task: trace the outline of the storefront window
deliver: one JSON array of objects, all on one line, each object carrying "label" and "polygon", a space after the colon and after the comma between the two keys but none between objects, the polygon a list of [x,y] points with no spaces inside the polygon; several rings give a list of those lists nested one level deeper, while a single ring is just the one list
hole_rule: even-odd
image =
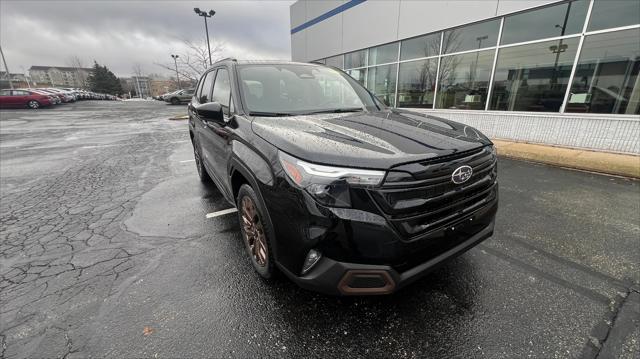
[{"label": "storefront window", "polygon": [[431,34],[402,41],[400,60],[406,60],[425,57],[435,56],[439,55],[439,51],[441,36],[440,33]]},{"label": "storefront window", "polygon": [[508,44],[580,33],[583,27],[589,3],[589,0],[579,0],[571,2],[505,17],[501,40],[501,44]]},{"label": "storefront window", "polygon": [[588,27],[588,31],[619,27],[629,25],[640,24],[640,1],[636,0],[595,0],[591,14],[590,22]]},{"label": "storefront window", "polygon": [[421,107],[432,108],[434,95],[437,66],[438,59],[429,59],[402,63],[400,63],[398,89],[398,107]]},{"label": "storefront window", "polygon": [[364,86],[366,86],[366,79],[367,69],[365,68],[363,69],[359,69],[347,70],[347,73],[357,81]]},{"label": "storefront window", "polygon": [[640,29],[630,30],[589,36],[585,38],[573,81],[570,95],[565,110],[569,112],[580,112],[640,115],[640,79],[638,75],[640,67]]},{"label": "storefront window", "polygon": [[486,104],[489,85],[495,50],[488,50],[479,52],[442,57],[440,71],[439,89],[437,99],[437,108],[454,109],[464,109],[483,110]]},{"label": "storefront window", "polygon": [[390,106],[395,106],[396,66],[396,64],[386,65],[368,68],[367,88],[371,91],[381,100],[386,104]]},{"label": "storefront window", "polygon": [[444,32],[443,42],[442,46],[443,50],[442,53],[445,54],[483,48],[495,46],[497,42],[497,38],[500,25],[500,20],[494,20],[470,25],[450,30]]},{"label": "storefront window", "polygon": [[344,62],[344,67],[347,69],[351,68],[364,67],[367,65],[367,49],[353,52],[345,54]]},{"label": "storefront window", "polygon": [[337,67],[342,69],[344,64],[343,63],[343,55],[337,55],[339,56],[335,56],[327,58],[325,64],[331,66]]},{"label": "storefront window", "polygon": [[491,110],[520,111],[536,111],[555,112],[559,111],[563,101],[576,52],[579,38],[566,39],[505,48],[499,50],[495,73],[493,91],[491,95]]},{"label": "storefront window", "polygon": [[397,62],[398,52],[398,47],[399,43],[394,43],[371,48],[369,50],[369,66],[380,64],[395,62]]}]

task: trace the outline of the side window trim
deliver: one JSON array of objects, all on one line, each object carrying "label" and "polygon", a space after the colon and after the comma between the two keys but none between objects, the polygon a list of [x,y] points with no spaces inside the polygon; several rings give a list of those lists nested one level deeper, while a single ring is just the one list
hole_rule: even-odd
[{"label": "side window trim", "polygon": [[[228,114],[223,113],[224,118],[230,118],[235,112],[235,102],[233,99],[233,83],[231,80],[231,71],[224,65],[215,68],[216,74],[216,81],[219,70],[224,70],[227,72],[227,76],[229,83],[229,99],[227,103],[227,108]],[[215,80],[212,86],[211,98],[213,99],[213,91],[215,88]]]}]

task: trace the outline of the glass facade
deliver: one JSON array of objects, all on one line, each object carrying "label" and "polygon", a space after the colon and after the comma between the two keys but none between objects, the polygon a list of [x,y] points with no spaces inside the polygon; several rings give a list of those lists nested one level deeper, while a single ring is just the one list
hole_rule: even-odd
[{"label": "glass facade", "polygon": [[369,65],[375,65],[396,62],[398,55],[398,49],[399,43],[398,42],[394,43],[388,44],[369,49],[368,62]]},{"label": "glass facade", "polygon": [[347,70],[346,72],[357,81],[364,86],[366,86],[366,79],[367,71],[366,67],[361,69],[357,69]]},{"label": "glass facade", "polygon": [[500,25],[500,20],[495,20],[473,24],[450,30],[444,32],[442,47],[443,47],[443,54],[448,54],[465,51],[478,49],[495,46],[497,42]]},{"label": "glass facade", "polygon": [[588,28],[588,31],[592,31],[638,24],[640,17],[640,1],[634,0],[594,0],[594,3]]},{"label": "glass facade", "polygon": [[361,50],[345,54],[344,64],[346,69],[353,68],[363,67],[367,66],[367,58],[368,50]]},{"label": "glass facade", "polygon": [[639,115],[640,102],[640,0],[574,0],[560,2],[497,18],[353,52],[321,60],[334,66],[343,62],[345,71],[390,106],[473,110],[600,113],[628,115]]},{"label": "glass facade", "polygon": [[570,94],[566,108],[566,112],[579,112],[640,115],[640,79],[638,75],[640,67],[640,29],[633,29],[620,32],[606,33],[586,37],[583,46],[572,84]]},{"label": "glass facade", "polygon": [[405,40],[402,41],[401,48],[400,60],[407,60],[435,56],[439,56],[441,35],[440,33],[436,33]]},{"label": "glass facade", "polygon": [[385,65],[373,67],[368,69],[367,88],[377,96],[381,101],[390,106],[395,106],[396,69],[398,65],[394,64],[392,65]]},{"label": "glass facade", "polygon": [[580,33],[584,24],[589,4],[589,0],[579,0],[568,3],[565,3],[528,12],[505,17],[503,31],[501,40],[501,44],[507,44],[524,42],[539,39],[555,37]]},{"label": "glass facade", "polygon": [[495,110],[558,112],[562,104],[568,83],[579,40],[575,38],[570,39],[538,43],[501,49],[498,54],[498,58],[494,78],[494,85],[490,109]]},{"label": "glass facade", "polygon": [[433,103],[436,83],[437,63],[437,59],[428,59],[401,63],[399,69],[398,94],[398,107],[420,107],[433,108]]},{"label": "glass facade", "polygon": [[344,56],[339,55],[338,56],[334,56],[332,57],[326,58],[324,63],[329,66],[333,66],[339,68],[344,68],[343,57]]},{"label": "glass facade", "polygon": [[489,50],[449,56],[442,58],[439,75],[439,94],[437,100],[436,108],[455,109],[484,109],[486,104],[494,56],[494,51]]}]

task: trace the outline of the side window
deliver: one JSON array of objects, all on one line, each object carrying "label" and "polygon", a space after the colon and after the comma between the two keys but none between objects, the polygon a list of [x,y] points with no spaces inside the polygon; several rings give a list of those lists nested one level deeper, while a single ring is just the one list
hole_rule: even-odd
[{"label": "side window", "polygon": [[215,76],[215,71],[211,71],[206,74],[202,84],[197,94],[197,98],[199,103],[206,103],[211,101],[210,96],[211,90]]},{"label": "side window", "polygon": [[1,90],[0,92],[0,96],[10,96],[11,94],[11,90]]},{"label": "side window", "polygon": [[227,70],[223,68],[218,70],[218,72],[215,83],[212,97],[212,101],[220,103],[222,107],[224,115],[229,116],[230,113],[229,108],[230,98],[231,92],[229,76]]}]

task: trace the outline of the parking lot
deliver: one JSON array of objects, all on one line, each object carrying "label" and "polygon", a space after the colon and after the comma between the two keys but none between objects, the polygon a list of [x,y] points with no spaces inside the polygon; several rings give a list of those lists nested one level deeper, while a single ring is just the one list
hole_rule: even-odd
[{"label": "parking lot", "polygon": [[1,161],[0,306],[0,357],[335,357],[505,357],[603,357],[637,358],[640,354],[640,182],[505,159],[500,159],[500,208],[493,237],[414,284],[388,297],[330,297],[302,290],[284,278],[269,285],[256,276],[244,251],[236,215],[206,219],[205,214],[230,207],[215,188],[198,182],[186,121],[167,120],[185,113],[185,108],[154,101],[110,102],[89,101],[39,110],[3,110],[0,114]]}]

